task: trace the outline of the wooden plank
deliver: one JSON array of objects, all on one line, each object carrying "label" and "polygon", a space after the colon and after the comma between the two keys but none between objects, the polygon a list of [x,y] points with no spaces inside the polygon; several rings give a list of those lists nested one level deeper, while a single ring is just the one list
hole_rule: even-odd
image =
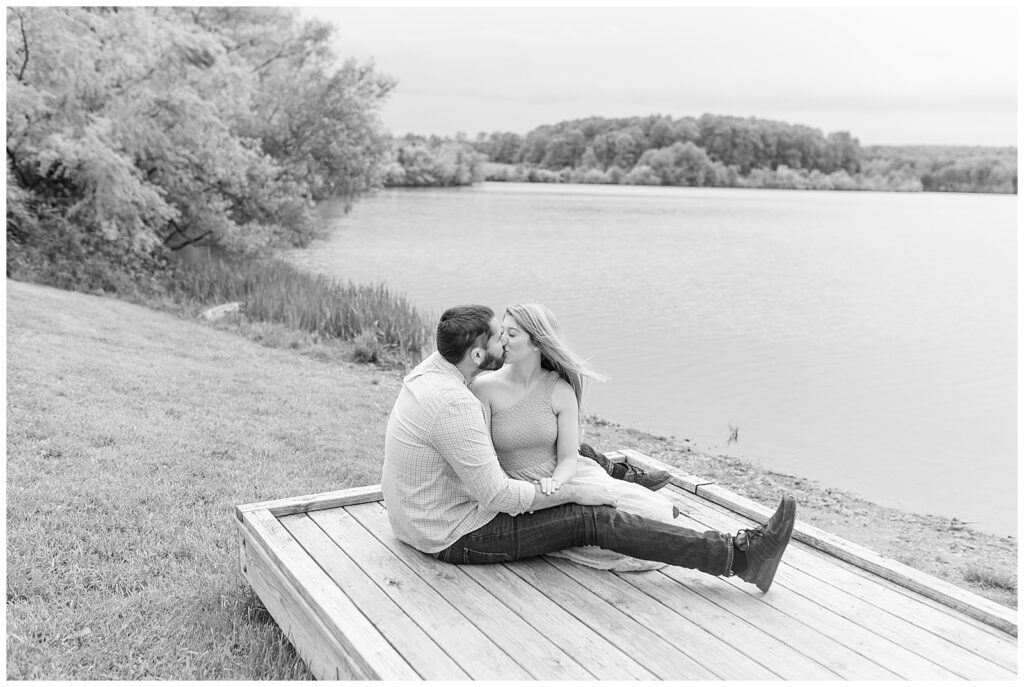
[{"label": "wooden plank", "polygon": [[[893,603],[913,606],[913,612],[903,613],[904,617],[917,617],[922,615],[922,611],[934,617],[944,617],[949,626],[974,633],[989,635],[988,641],[994,646],[1016,645],[1014,636],[938,601],[920,594],[891,580],[876,575],[865,569],[798,541],[791,545],[819,563],[818,568],[829,571],[829,575],[841,575],[845,588],[866,586],[870,591],[863,597],[869,602],[886,609]],[[676,503],[682,512],[696,513],[705,510],[730,518],[734,528],[749,527],[754,521],[722,506],[670,485],[661,491]],[[922,625],[932,629],[931,625]]]},{"label": "wooden plank", "polygon": [[[908,680],[947,680],[957,678],[952,672],[903,648],[898,644],[850,621],[781,584],[774,584],[768,594],[763,594],[755,588],[735,578],[719,578],[725,584],[748,595],[755,596],[765,604],[835,641],[844,645],[888,671]],[[713,599],[714,587],[709,585],[698,590]],[[679,569],[679,575],[685,575],[687,571]]]},{"label": "wooden plank", "polygon": [[236,517],[241,520],[244,513],[265,510],[276,516],[280,516],[322,509],[341,507],[350,504],[379,501],[383,498],[381,488],[379,484],[333,491],[241,505],[236,506]]},{"label": "wooden plank", "polygon": [[[678,582],[689,592],[735,615],[758,631],[769,633],[806,657],[844,679],[853,680],[892,680],[900,677],[895,673],[886,669],[866,656],[859,653],[842,642],[820,632],[797,618],[782,612],[774,607],[746,594],[740,594],[721,577],[708,582],[707,577],[693,571],[669,565],[661,573]],[[751,630],[747,628],[738,629],[735,641],[743,642]],[[699,575],[701,583],[694,584]]]},{"label": "wooden plank", "polygon": [[911,591],[878,577],[868,578],[865,571],[855,568],[846,568],[847,563],[838,563],[836,559],[825,559],[820,552],[810,551],[798,553],[795,549],[793,564],[802,572],[839,589],[861,601],[913,624],[943,640],[1015,672],[1017,667],[1017,653],[1015,637]]},{"label": "wooden plank", "polygon": [[[759,662],[746,651],[750,637],[745,634],[740,646],[734,646],[705,628],[709,618],[701,617],[685,607],[685,603],[666,605],[658,596],[672,597],[681,601],[677,584],[660,575],[629,574],[630,577],[654,578],[669,581],[672,589],[650,596],[619,576],[552,557],[547,560],[557,569],[644,626],[657,628],[660,635],[679,650],[712,669],[724,680],[758,680],[777,679],[781,676]],[[680,605],[684,608],[682,614],[673,610]]]},{"label": "wooden plank", "polygon": [[[793,538],[901,585],[956,609],[1013,635],[1017,636],[1017,612],[898,562],[880,555],[866,548],[810,525],[798,522],[794,530]],[[696,484],[697,495],[723,506],[763,524],[774,510],[712,483]],[[620,451],[638,465],[667,470],[673,473],[675,483],[675,468],[629,448]],[[693,481],[687,478],[687,482],[679,485],[688,490]]]},{"label": "wooden plank", "polygon": [[241,568],[245,577],[290,643],[312,673],[320,680],[342,680],[361,679],[365,677],[358,666],[352,664],[347,651],[341,645],[313,610],[304,601],[303,597],[288,580],[264,549],[250,538],[248,530],[242,523],[238,523],[241,538],[240,551]]},{"label": "wooden plank", "polygon": [[392,533],[382,504],[366,504],[348,510],[374,536],[429,584],[446,598],[457,601],[464,615],[534,677],[540,679],[594,679],[594,674],[555,644],[544,641],[542,634],[534,624],[515,613],[490,592],[490,586],[478,583],[465,571],[467,567],[485,571],[492,566],[457,566],[441,562],[399,542]]},{"label": "wooden plank", "polygon": [[918,627],[907,619],[896,616],[863,601],[826,582],[816,579],[795,566],[781,567],[778,576],[779,583],[797,591],[806,598],[827,606],[831,611],[860,625],[939,665],[964,679],[977,680],[1008,680],[1015,678],[1015,673],[975,654],[924,629]]},{"label": "wooden plank", "polygon": [[[780,584],[778,575],[770,592],[765,594],[735,577],[718,579],[744,593],[762,600],[766,604],[795,618],[837,641],[845,643],[862,655],[906,679],[955,679],[955,675],[941,666],[904,649],[898,644],[850,621],[835,613],[828,607],[804,597],[799,592]],[[711,511],[713,515],[694,513],[680,516],[680,524],[699,530],[710,529],[732,531],[735,516]],[[798,545],[791,543],[786,560],[779,569],[781,574],[789,565],[789,560]],[[679,574],[692,577],[701,573],[678,568]],[[708,587],[703,587],[698,589],[703,595]]]},{"label": "wooden plank", "polygon": [[[701,596],[691,587],[693,577],[682,580],[668,576],[663,568],[658,574],[645,575],[621,574],[618,577],[695,624],[724,643],[735,647],[732,651],[756,661],[776,675],[787,680],[821,680],[838,679],[841,675],[799,651],[782,630],[790,624],[763,621],[759,626],[747,620],[754,610],[765,606],[759,600],[749,596],[737,594],[734,603],[718,605]],[[672,633],[671,638],[683,642],[680,648],[685,646],[685,638]],[[698,588],[712,580],[702,580],[693,587]],[[568,575],[573,572],[562,567]]]},{"label": "wooden plank", "polygon": [[[319,511],[311,516],[338,545],[343,547],[368,576],[372,579],[451,656],[474,679],[525,679],[542,677],[561,670],[568,674],[588,676],[581,666],[572,666],[572,660],[563,653],[547,649],[536,635],[524,637],[521,620],[505,608],[504,614],[496,606],[496,601],[475,583],[463,577],[458,577],[433,558],[408,548],[403,558],[381,545],[360,516],[360,509],[376,508],[376,504],[363,504],[342,510]],[[537,651],[530,665],[520,665],[521,645],[525,642]],[[354,518],[364,526],[358,530],[345,523]],[[520,622],[511,628],[512,618]]]},{"label": "wooden plank", "polygon": [[637,660],[660,679],[682,680],[715,679],[719,677],[713,668],[706,666],[680,651],[661,636],[661,629],[647,627],[559,571],[545,557],[518,561],[508,566],[510,570],[547,596],[580,621],[614,641],[617,645],[628,649]]},{"label": "wooden plank", "polygon": [[342,647],[353,671],[365,679],[417,679],[418,675],[387,642],[359,610],[283,527],[270,512],[262,510],[243,513],[243,523],[248,529],[249,540],[258,544],[267,552],[272,564],[293,587],[302,603],[310,607],[323,623],[329,633]]},{"label": "wooden plank", "polygon": [[423,678],[429,680],[462,680],[470,677],[389,597],[355,563],[307,514],[294,514],[278,519],[282,524],[363,613],[373,625],[416,671]]},{"label": "wooden plank", "polygon": [[[510,570],[516,563],[483,566],[467,565],[456,568],[494,595],[498,600],[530,624],[549,641],[564,651],[599,679],[648,680],[656,677],[604,636],[582,623]],[[360,516],[371,530],[385,546],[404,558],[409,555],[409,549],[389,535],[389,527],[384,509],[361,509]]]},{"label": "wooden plank", "polygon": [[[998,665],[1015,672],[1017,668],[1017,655],[1016,642],[1012,636],[917,593],[816,550],[805,549],[803,544],[792,544],[786,555],[786,563],[857,598],[862,602],[909,622],[948,642],[958,650],[965,649]],[[692,501],[694,497],[682,491],[670,491],[663,492],[671,498],[680,497],[686,500],[688,515],[709,526],[728,527],[734,519],[719,512],[716,507]]]},{"label": "wooden plank", "polygon": [[[947,672],[946,680],[953,676],[971,679],[1005,679],[1013,674],[980,657],[915,625],[906,619],[889,613],[849,594],[841,588],[818,580],[799,570],[800,566],[810,554],[791,544],[786,556],[786,562],[779,568],[771,592],[767,596],[774,596],[780,587],[785,587],[834,614],[885,639]],[[721,527],[729,525],[729,519],[711,511],[689,515],[704,526]],[[924,669],[932,670],[927,664],[921,664]]]}]

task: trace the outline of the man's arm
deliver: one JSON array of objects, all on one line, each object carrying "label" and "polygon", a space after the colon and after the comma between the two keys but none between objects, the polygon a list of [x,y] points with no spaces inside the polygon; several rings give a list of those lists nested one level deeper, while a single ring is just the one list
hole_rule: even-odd
[{"label": "man's arm", "polygon": [[485,426],[480,406],[475,397],[469,396],[449,404],[438,418],[432,437],[435,447],[456,473],[463,486],[472,497],[491,510],[513,514],[542,509],[573,502],[583,505],[614,505],[614,499],[607,488],[580,485],[566,491],[567,484],[552,495],[542,495],[539,485],[509,478],[501,469]]},{"label": "man's arm", "polygon": [[616,500],[610,488],[593,485],[564,484],[563,485],[556,491],[550,494],[544,494],[539,484],[535,485],[535,494],[533,503],[529,509],[531,511],[540,510],[569,503],[576,503],[582,505],[600,505],[617,506]]}]

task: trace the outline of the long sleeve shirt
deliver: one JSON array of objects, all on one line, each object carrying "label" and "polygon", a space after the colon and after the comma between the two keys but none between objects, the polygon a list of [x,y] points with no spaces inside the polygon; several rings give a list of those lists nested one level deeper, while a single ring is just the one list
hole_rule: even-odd
[{"label": "long sleeve shirt", "polygon": [[468,388],[461,372],[435,352],[407,375],[388,421],[385,439],[382,491],[391,527],[398,539],[425,553],[435,553],[448,547],[462,536],[479,528],[502,512],[514,515],[530,510],[536,491],[532,483],[508,478],[499,466],[479,401]]}]

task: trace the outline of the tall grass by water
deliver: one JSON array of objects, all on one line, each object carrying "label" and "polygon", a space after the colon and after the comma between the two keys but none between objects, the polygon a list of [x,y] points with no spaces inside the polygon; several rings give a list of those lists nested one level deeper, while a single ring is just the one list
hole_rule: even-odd
[{"label": "tall grass by water", "polygon": [[192,251],[181,256],[175,287],[182,297],[203,304],[242,302],[242,313],[251,320],[277,323],[327,339],[336,339],[356,342],[356,358],[369,362],[384,358],[406,363],[417,363],[433,347],[433,333],[429,318],[412,306],[404,295],[394,293],[383,283],[369,285],[340,282],[332,278],[305,272],[279,259],[247,260],[233,259],[203,251]]}]

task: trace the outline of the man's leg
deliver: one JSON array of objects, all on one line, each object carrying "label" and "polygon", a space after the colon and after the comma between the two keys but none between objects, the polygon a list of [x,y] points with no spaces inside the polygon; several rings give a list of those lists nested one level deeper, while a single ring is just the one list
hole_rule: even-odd
[{"label": "man's leg", "polygon": [[610,507],[567,504],[515,516],[500,513],[490,523],[463,537],[437,557],[451,563],[488,563],[528,558],[579,546],[597,546],[645,560],[655,560],[698,570],[715,575],[725,575],[730,572],[733,552],[731,535],[718,532],[700,533],[683,527],[645,518]]},{"label": "man's leg", "polygon": [[742,531],[737,537],[717,531],[699,532],[676,525],[655,521],[609,507],[569,504],[515,516],[500,514],[489,523],[459,539],[456,543],[434,556],[444,561],[459,564],[487,564],[532,557],[579,546],[594,545],[638,558],[659,561],[716,575],[736,574],[766,592],[790,537],[795,517],[795,501],[786,496],[765,527]]}]

